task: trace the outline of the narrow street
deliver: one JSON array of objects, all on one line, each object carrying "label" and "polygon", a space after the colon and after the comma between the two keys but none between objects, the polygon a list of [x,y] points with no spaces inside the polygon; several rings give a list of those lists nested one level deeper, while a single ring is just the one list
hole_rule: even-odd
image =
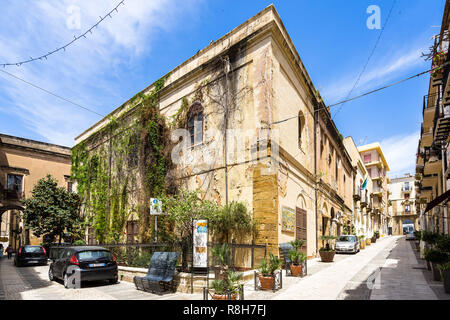
[{"label": "narrow street", "polygon": [[[254,291],[253,280],[246,283],[245,288],[245,300],[251,300],[302,300],[306,299],[327,300],[343,299],[372,300],[428,299],[426,300],[450,299],[449,295],[445,294],[442,284],[432,281],[430,272],[426,270],[425,262],[419,259],[413,247],[413,243],[400,236],[382,238],[356,255],[350,254],[336,254],[334,263],[323,263],[316,259],[308,261],[308,275],[304,278],[287,277],[283,275],[283,288],[276,292]],[[14,267],[13,260],[3,258],[0,262],[0,299],[15,300],[117,300],[195,300],[202,299],[202,294],[191,295],[182,293],[158,295],[136,290],[134,284],[123,281],[114,285],[99,283],[85,284],[81,289],[65,289],[61,282],[50,282],[47,277],[48,266],[25,267],[19,268]]]}]

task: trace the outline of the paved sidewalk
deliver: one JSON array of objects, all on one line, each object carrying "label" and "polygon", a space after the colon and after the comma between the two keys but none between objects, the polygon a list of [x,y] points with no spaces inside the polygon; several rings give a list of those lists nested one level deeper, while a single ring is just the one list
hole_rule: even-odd
[{"label": "paved sidewalk", "polygon": [[385,248],[393,245],[398,237],[386,237],[379,240],[356,255],[346,254],[339,254],[335,255],[335,262],[331,263],[323,263],[316,259],[308,261],[308,276],[303,278],[287,277],[283,276],[283,288],[275,293],[266,291],[254,291],[250,283],[246,285],[245,292],[245,300],[267,300],[271,299],[280,300],[324,300],[328,299],[332,300],[337,299],[349,281],[370,261]]},{"label": "paved sidewalk", "polygon": [[61,281],[56,281],[52,282],[48,280],[48,270],[49,266],[36,266],[16,268],[13,264],[13,260],[8,260],[3,257],[0,261],[0,300],[191,300],[202,299],[202,294],[169,293],[161,295],[154,294],[137,290],[133,283],[122,281],[116,284],[112,285],[99,282],[83,284],[82,288],[76,289],[65,289]]},{"label": "paved sidewalk", "polygon": [[371,293],[370,300],[437,300],[438,298],[431,288],[424,276],[423,271],[423,263],[418,261],[411,244],[402,237],[392,251],[388,258],[391,262],[391,266],[384,266],[379,274],[379,278]]}]

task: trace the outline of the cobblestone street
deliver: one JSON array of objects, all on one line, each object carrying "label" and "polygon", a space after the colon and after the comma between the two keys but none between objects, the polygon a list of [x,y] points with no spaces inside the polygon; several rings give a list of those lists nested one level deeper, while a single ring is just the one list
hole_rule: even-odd
[{"label": "cobblestone street", "polygon": [[[414,243],[406,241],[404,237],[394,236],[380,239],[375,243],[355,255],[351,254],[337,254],[333,263],[323,263],[316,259],[308,261],[308,275],[303,278],[287,277],[283,273],[283,288],[276,292],[254,291],[253,279],[245,283],[245,300],[303,300],[307,299],[318,300],[396,300],[405,299],[446,300],[450,299],[450,295],[445,293],[441,282],[436,282],[431,279],[431,272],[426,269],[425,262],[419,259],[415,250]],[[17,268],[13,265],[13,260],[3,258],[0,262],[0,299],[15,300],[123,300],[198,300],[203,298],[201,294],[192,294],[173,293],[158,295],[136,290],[134,284],[123,281],[114,285],[99,283],[85,283],[81,289],[65,289],[61,282],[50,282],[47,275],[48,266],[25,267]]]}]

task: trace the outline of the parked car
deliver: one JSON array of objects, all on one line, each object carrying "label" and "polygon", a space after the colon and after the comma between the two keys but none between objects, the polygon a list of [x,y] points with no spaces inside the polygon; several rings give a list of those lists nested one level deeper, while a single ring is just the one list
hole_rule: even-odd
[{"label": "parked car", "polygon": [[45,249],[44,247],[36,245],[25,245],[20,247],[16,254],[14,258],[14,265],[18,267],[26,265],[46,265],[48,260]]},{"label": "parked car", "polygon": [[410,231],[412,232],[410,232],[406,234],[406,240],[415,240],[416,238],[414,234],[414,232]]},{"label": "parked car", "polygon": [[358,239],[357,236],[353,235],[340,235],[336,241],[335,247],[335,251],[339,253],[340,252],[347,252],[356,253],[360,251],[360,244]]},{"label": "parked car", "polygon": [[112,284],[118,282],[118,267],[114,255],[105,248],[97,246],[75,246],[71,247],[63,248],[58,258],[52,259],[49,269],[49,279],[52,281],[56,279],[63,279],[65,288],[71,287],[70,280],[71,282],[70,276],[74,273],[78,273],[80,277],[80,283],[87,281],[100,281],[104,280],[108,281]]}]

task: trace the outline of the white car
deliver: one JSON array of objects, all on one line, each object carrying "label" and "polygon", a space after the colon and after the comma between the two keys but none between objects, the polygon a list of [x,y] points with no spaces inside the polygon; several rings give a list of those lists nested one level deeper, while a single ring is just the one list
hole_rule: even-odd
[{"label": "white car", "polygon": [[410,232],[406,234],[406,240],[415,240],[416,238],[414,234],[414,232]]},{"label": "white car", "polygon": [[356,253],[360,251],[360,243],[356,235],[340,235],[336,241],[335,250],[337,253],[341,252],[345,252]]}]

